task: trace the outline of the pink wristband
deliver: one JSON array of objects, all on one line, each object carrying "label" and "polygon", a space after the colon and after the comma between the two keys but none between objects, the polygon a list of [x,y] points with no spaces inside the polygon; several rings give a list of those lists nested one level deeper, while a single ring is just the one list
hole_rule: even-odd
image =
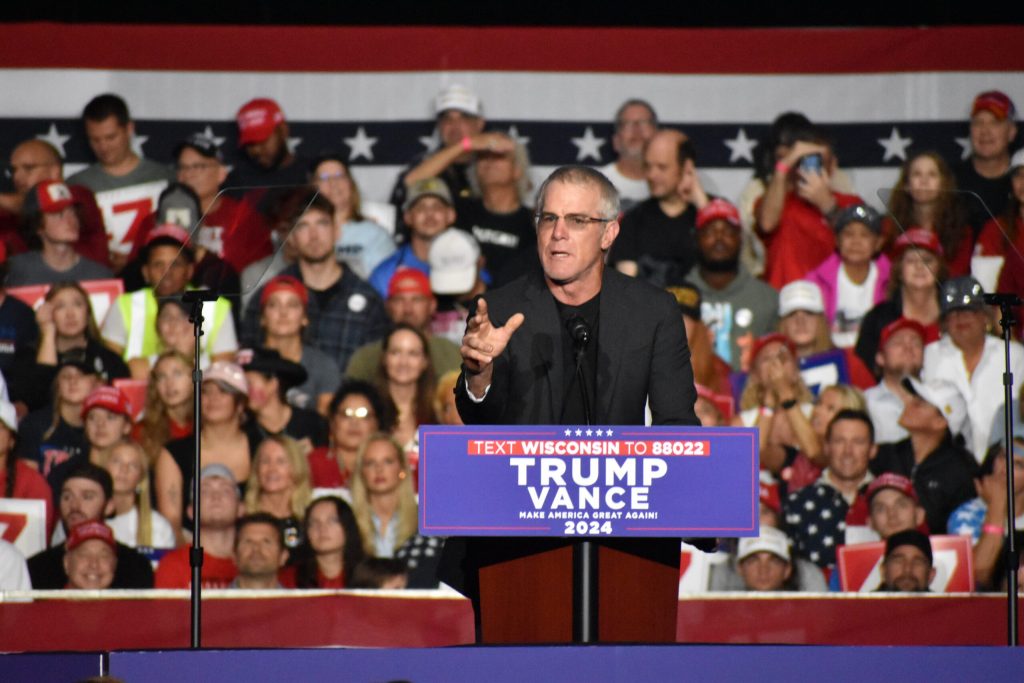
[{"label": "pink wristband", "polygon": [[1004,530],[1002,526],[988,523],[982,526],[982,532],[986,534],[1002,536],[1004,534]]},{"label": "pink wristband", "polygon": [[468,136],[464,136],[461,141],[460,144],[462,148],[465,152],[471,152],[473,148],[471,138]]},{"label": "pink wristband", "polygon": [[787,175],[790,169],[790,168],[784,161],[780,160],[775,163],[774,169],[776,174]]}]

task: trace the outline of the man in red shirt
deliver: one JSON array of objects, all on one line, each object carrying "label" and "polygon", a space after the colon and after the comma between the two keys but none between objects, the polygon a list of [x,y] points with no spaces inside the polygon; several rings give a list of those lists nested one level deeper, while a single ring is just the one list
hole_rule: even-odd
[{"label": "man in red shirt", "polygon": [[775,172],[763,196],[754,207],[758,233],[766,247],[764,279],[777,290],[792,281],[801,278],[832,254],[835,248],[835,238],[830,219],[840,208],[864,202],[859,197],[834,191],[829,184],[837,163],[828,141],[820,131],[810,131],[800,135],[788,154],[776,163]]},{"label": "man in red shirt", "polygon": [[[209,464],[202,469],[200,475],[200,522],[201,542],[203,549],[202,582],[203,588],[224,588],[229,586],[238,574],[234,559],[235,523],[243,510],[238,489],[231,471],[222,464]],[[155,588],[189,588],[191,584],[191,567],[189,563],[190,546],[182,546],[162,556],[155,575]],[[187,512],[191,518],[193,514],[193,507],[189,504]]]}]

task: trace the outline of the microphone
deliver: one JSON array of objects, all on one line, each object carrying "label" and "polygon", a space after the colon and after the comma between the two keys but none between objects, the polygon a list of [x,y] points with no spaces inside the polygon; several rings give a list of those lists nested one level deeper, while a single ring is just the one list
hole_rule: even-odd
[{"label": "microphone", "polygon": [[1020,297],[1012,293],[985,293],[981,296],[986,304],[994,306],[1019,306],[1023,303]]},{"label": "microphone", "polygon": [[581,350],[586,347],[590,339],[591,334],[589,326],[585,319],[578,315],[574,315],[565,321],[566,327],[577,349]]}]

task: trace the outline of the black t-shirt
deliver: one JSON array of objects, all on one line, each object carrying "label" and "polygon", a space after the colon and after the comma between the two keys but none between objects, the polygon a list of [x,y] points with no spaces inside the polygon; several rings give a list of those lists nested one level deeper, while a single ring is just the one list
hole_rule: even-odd
[{"label": "black t-shirt", "polygon": [[600,294],[578,306],[572,306],[556,301],[556,305],[562,325],[561,330],[564,376],[565,397],[562,406],[561,424],[588,425],[582,397],[576,361],[575,345],[568,328],[568,321],[577,316],[583,318],[589,329],[589,341],[584,350],[581,368],[591,413],[590,425],[601,421],[596,415],[597,377],[599,306]]},{"label": "black t-shirt", "polygon": [[55,498],[59,497],[60,488],[54,478],[62,463],[75,459],[88,458],[89,446],[82,427],[72,427],[61,418],[51,433],[44,438],[43,434],[48,431],[53,423],[53,408],[48,406],[27,415],[20,423],[18,436],[14,452],[16,456],[36,463],[40,472],[46,478],[54,493]]},{"label": "black t-shirt", "polygon": [[696,208],[691,203],[679,216],[669,217],[661,209],[657,199],[651,198],[636,205],[622,217],[620,224],[620,232],[611,249],[610,261],[613,265],[621,261],[635,261],[638,265],[638,277],[658,287],[664,287],[670,280],[683,278],[696,263],[698,250],[696,238]]},{"label": "black t-shirt", "polygon": [[7,293],[0,304],[0,369],[6,381],[10,397],[12,402],[25,401],[24,394],[32,385],[29,373],[34,364],[39,335],[39,331],[34,312],[31,307]]},{"label": "black t-shirt", "polygon": [[493,278],[492,288],[501,286],[525,273],[528,261],[537,261],[537,243],[532,211],[523,206],[510,213],[497,213],[487,210],[481,198],[456,199],[456,226],[472,234],[479,244],[485,259],[485,266]]},{"label": "black t-shirt", "polygon": [[[316,411],[291,406],[292,416],[282,431],[275,434],[282,434],[296,440],[308,438],[314,447],[328,446],[328,428],[326,420]],[[259,436],[260,441],[268,436],[276,435],[260,425],[254,416],[248,420]]]},{"label": "black t-shirt", "polygon": [[264,216],[270,218],[277,209],[281,201],[297,188],[308,188],[309,182],[307,175],[309,161],[298,157],[288,166],[266,170],[252,162],[243,154],[243,160],[234,167],[223,185],[224,191],[230,196],[237,199],[243,199]]},{"label": "black t-shirt", "polygon": [[[110,588],[121,589],[139,589],[154,588],[154,576],[151,563],[148,559],[130,547],[117,543],[116,551],[117,564]],[[65,546],[62,544],[43,551],[29,558],[27,562],[33,589],[40,590],[64,589],[67,585],[68,578],[63,565]]]},{"label": "black t-shirt", "polygon": [[961,201],[974,232],[974,239],[976,239],[985,223],[995,216],[999,216],[1005,211],[1011,190],[1011,176],[1009,172],[997,178],[987,178],[977,173],[972,162],[969,159],[954,167],[954,172]]}]

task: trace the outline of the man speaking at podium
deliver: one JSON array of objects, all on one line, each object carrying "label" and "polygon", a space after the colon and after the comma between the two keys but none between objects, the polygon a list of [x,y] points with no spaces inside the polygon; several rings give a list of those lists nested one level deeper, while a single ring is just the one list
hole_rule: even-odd
[{"label": "man speaking at podium", "polygon": [[[463,371],[456,388],[456,403],[465,424],[643,425],[648,402],[655,425],[700,425],[694,411],[696,394],[684,326],[676,304],[670,294],[605,267],[605,257],[620,230],[618,190],[599,172],[581,165],[557,168],[539,188],[536,206],[537,243],[542,272],[533,271],[479,299],[475,313],[469,318],[462,345]],[[478,570],[492,564],[569,545],[566,539],[478,539],[450,542],[442,566],[442,579],[472,598],[480,627]],[[619,539],[618,544],[642,546],[660,561],[679,563],[678,539]],[[525,586],[507,586],[510,592],[521,591]],[[616,545],[610,538],[601,544]]]}]

